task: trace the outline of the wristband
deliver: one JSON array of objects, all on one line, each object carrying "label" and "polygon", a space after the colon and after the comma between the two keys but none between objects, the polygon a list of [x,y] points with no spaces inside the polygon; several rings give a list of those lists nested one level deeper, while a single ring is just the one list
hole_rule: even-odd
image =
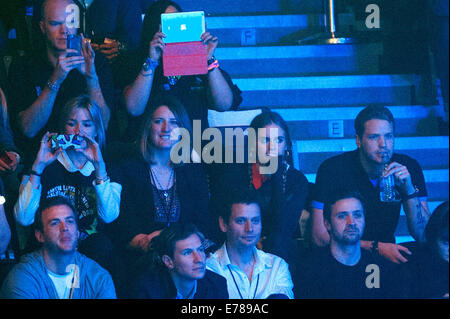
[{"label": "wristband", "polygon": [[30,175],[34,175],[40,177],[41,177],[42,174],[40,174],[33,170],[31,170],[30,173]]},{"label": "wristband", "polygon": [[213,55],[211,58],[207,60],[207,64],[209,67],[212,63],[217,62],[217,60]]},{"label": "wristband", "polygon": [[146,72],[150,71],[150,70],[154,71],[159,64],[158,61],[154,61],[149,57],[148,56],[144,63],[142,67],[143,71]]},{"label": "wristband", "polygon": [[219,64],[218,60],[216,60],[210,64],[208,64],[208,72],[209,72],[217,68],[219,68],[220,65]]},{"label": "wristband", "polygon": [[110,178],[107,176],[103,178],[96,178],[95,181],[95,185],[99,185],[110,181]]},{"label": "wristband", "polygon": [[47,85],[50,90],[54,92],[58,92],[59,88],[59,85],[55,83],[57,82],[52,82],[49,80],[48,82],[47,80]]},{"label": "wristband", "polygon": [[416,185],[414,192],[413,193],[408,195],[402,196],[402,200],[405,201],[409,200],[410,199],[418,197],[419,190]]}]

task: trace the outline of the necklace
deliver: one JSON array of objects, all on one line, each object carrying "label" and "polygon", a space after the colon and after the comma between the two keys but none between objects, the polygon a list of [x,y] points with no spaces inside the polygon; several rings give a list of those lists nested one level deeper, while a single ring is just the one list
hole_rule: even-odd
[{"label": "necklace", "polygon": [[[172,170],[166,189],[164,189],[154,173],[152,169],[150,169],[150,175],[152,182],[152,187],[154,199],[155,207],[155,221],[160,223],[164,223],[168,227],[171,223],[179,221],[180,206],[176,190],[176,178],[174,175],[174,170]],[[172,181],[173,181],[172,187],[169,188]]]},{"label": "necklace", "polygon": [[164,197],[164,199],[166,202],[167,203],[169,196],[169,187],[172,181],[174,171],[172,168],[171,173],[171,174],[167,183],[167,185],[164,189],[158,179],[156,174],[154,173],[153,168],[150,167],[150,176],[155,185],[159,191],[161,191]]}]

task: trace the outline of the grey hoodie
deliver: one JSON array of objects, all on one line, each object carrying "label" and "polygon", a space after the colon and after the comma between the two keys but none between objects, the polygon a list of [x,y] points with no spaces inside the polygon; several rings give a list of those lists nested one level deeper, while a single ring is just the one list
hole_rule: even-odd
[{"label": "grey hoodie", "polygon": [[[5,299],[59,299],[54,285],[47,272],[47,270],[41,249],[22,257],[21,261],[9,273],[4,282],[0,291],[0,298]],[[79,288],[74,289],[73,299],[115,299],[116,296],[114,284],[109,273],[94,261],[76,251],[75,256],[75,263],[79,270]]]}]

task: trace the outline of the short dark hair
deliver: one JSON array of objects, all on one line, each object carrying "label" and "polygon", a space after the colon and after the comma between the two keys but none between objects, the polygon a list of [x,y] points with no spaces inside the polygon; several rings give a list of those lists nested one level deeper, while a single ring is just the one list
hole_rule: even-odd
[{"label": "short dark hair", "polygon": [[440,204],[434,211],[429,220],[425,229],[425,238],[428,245],[433,248],[439,239],[444,233],[449,231],[449,200]]},{"label": "short dark hair", "polygon": [[232,206],[235,204],[245,204],[249,205],[252,204],[257,204],[261,209],[261,200],[256,191],[252,190],[243,191],[235,190],[230,193],[225,201],[225,203],[222,208],[219,212],[219,216],[222,218],[225,223],[228,223],[231,217],[232,213]]},{"label": "short dark hair", "polygon": [[152,239],[152,248],[159,258],[166,255],[172,258],[174,255],[176,243],[181,240],[183,240],[194,234],[197,235],[202,243],[205,241],[205,237],[193,223],[174,223],[169,226],[162,231],[158,236]]},{"label": "short dark hair", "polygon": [[374,119],[385,120],[389,122],[395,129],[395,123],[394,118],[391,112],[387,107],[375,105],[371,105],[363,109],[357,116],[354,123],[356,135],[362,137],[364,133],[365,127],[365,123],[370,120]]},{"label": "short dark hair", "polygon": [[78,213],[74,205],[71,200],[66,197],[60,196],[55,196],[57,197],[52,197],[41,201],[39,208],[35,216],[34,225],[34,229],[43,232],[43,225],[42,216],[44,211],[49,209],[49,208],[57,206],[61,206],[63,205],[69,207],[72,211],[75,217],[75,220],[78,228]]},{"label": "short dark hair", "polygon": [[345,199],[354,198],[360,201],[360,202],[364,210],[365,208],[365,201],[363,197],[358,191],[352,190],[340,190],[342,191],[337,191],[331,194],[325,202],[324,204],[323,213],[324,220],[331,221],[331,216],[332,206],[337,202],[340,200]]}]

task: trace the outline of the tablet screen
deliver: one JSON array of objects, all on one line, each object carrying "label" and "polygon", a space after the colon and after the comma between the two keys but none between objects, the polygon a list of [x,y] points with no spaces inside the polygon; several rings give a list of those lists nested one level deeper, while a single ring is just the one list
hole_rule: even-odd
[{"label": "tablet screen", "polygon": [[205,31],[205,15],[203,11],[197,11],[193,12],[185,12],[175,13],[161,14],[161,24],[162,32],[167,36],[164,40],[165,43],[171,43],[188,42],[201,41],[201,36]]}]

